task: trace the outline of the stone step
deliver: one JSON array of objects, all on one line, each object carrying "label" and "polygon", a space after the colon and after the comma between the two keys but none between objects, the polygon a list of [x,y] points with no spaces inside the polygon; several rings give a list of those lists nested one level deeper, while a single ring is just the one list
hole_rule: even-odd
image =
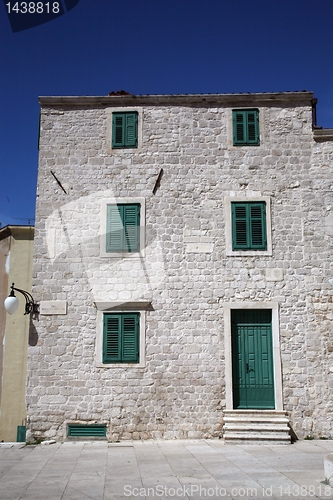
[{"label": "stone step", "polygon": [[285,412],[281,411],[262,410],[229,410],[224,412],[224,439],[226,443],[233,443],[237,444],[244,443],[261,443],[290,444],[291,441],[289,429],[289,421]]},{"label": "stone step", "polygon": [[284,411],[266,410],[224,410],[224,415],[229,416],[243,416],[248,417],[246,416],[251,416],[274,417],[272,418],[279,417],[286,417],[286,413]]},{"label": "stone step", "polygon": [[242,435],[236,434],[237,435],[229,434],[224,437],[225,444],[271,444],[278,445],[282,444],[286,445],[291,443],[289,436],[272,436],[271,434],[265,435],[261,435],[251,434],[253,435],[246,434]]},{"label": "stone step", "polygon": [[252,431],[260,431],[275,432],[273,433],[280,432],[289,432],[289,426],[284,424],[282,425],[266,424],[258,424],[248,423],[248,424],[233,422],[235,423],[230,424],[227,422],[225,422],[224,427],[225,431]]},{"label": "stone step", "polygon": [[276,424],[288,424],[288,419],[285,417],[272,418],[268,417],[264,417],[258,416],[259,417],[251,416],[247,417],[239,416],[224,416],[224,421],[227,422],[256,422],[258,423],[273,422]]}]

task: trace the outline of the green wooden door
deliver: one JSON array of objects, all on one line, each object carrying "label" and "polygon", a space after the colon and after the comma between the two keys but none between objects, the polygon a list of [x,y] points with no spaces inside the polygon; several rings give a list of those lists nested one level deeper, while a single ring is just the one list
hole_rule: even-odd
[{"label": "green wooden door", "polygon": [[234,409],[275,409],[274,394],[273,360],[272,347],[272,317],[271,310],[231,310],[232,337],[233,398]]}]

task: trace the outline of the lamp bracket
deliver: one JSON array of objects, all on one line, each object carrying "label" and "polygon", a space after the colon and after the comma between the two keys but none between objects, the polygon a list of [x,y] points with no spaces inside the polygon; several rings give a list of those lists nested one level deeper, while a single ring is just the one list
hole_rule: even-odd
[{"label": "lamp bracket", "polygon": [[24,297],[26,301],[25,307],[25,311],[24,315],[31,314],[29,313],[38,314],[39,312],[39,306],[34,300],[31,294],[28,292],[24,290],[14,287],[14,283],[12,283],[11,288],[10,296],[15,296],[14,290],[15,291],[21,293]]}]

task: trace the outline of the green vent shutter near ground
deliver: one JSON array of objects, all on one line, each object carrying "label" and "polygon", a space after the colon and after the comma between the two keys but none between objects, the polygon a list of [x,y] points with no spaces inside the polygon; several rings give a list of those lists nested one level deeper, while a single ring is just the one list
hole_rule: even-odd
[{"label": "green vent shutter near ground", "polygon": [[130,113],[113,113],[112,118],[112,148],[137,148],[138,136],[137,132],[138,128],[138,112],[132,112]]},{"label": "green vent shutter near ground", "polygon": [[107,210],[106,247],[106,252],[138,252],[140,249],[140,204],[135,204],[131,205],[108,205]]},{"label": "green vent shutter near ground", "polygon": [[109,313],[104,314],[103,337],[103,363],[135,363],[139,362],[139,313],[122,313],[118,314]]},{"label": "green vent shutter near ground", "polygon": [[68,424],[68,437],[106,437],[106,425],[94,424],[89,425],[79,424]]},{"label": "green vent shutter near ground", "polygon": [[260,141],[259,130],[259,113],[257,109],[252,110],[233,110],[233,145],[259,145]]},{"label": "green vent shutter near ground", "polygon": [[233,250],[267,250],[266,231],[266,202],[245,202],[243,203],[233,202],[231,206],[232,208],[232,246]]}]

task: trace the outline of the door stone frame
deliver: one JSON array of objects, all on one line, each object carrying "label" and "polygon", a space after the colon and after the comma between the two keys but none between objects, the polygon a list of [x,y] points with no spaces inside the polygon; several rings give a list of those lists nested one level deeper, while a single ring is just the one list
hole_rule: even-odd
[{"label": "door stone frame", "polygon": [[225,351],[225,376],[226,398],[226,410],[233,410],[233,394],[232,371],[232,355],[231,332],[231,309],[272,309],[272,334],[273,364],[274,386],[275,410],[279,411],[283,411],[282,376],[282,371],[280,345],[279,316],[279,302],[267,301],[265,302],[236,302],[223,304],[224,312],[224,329]]}]

